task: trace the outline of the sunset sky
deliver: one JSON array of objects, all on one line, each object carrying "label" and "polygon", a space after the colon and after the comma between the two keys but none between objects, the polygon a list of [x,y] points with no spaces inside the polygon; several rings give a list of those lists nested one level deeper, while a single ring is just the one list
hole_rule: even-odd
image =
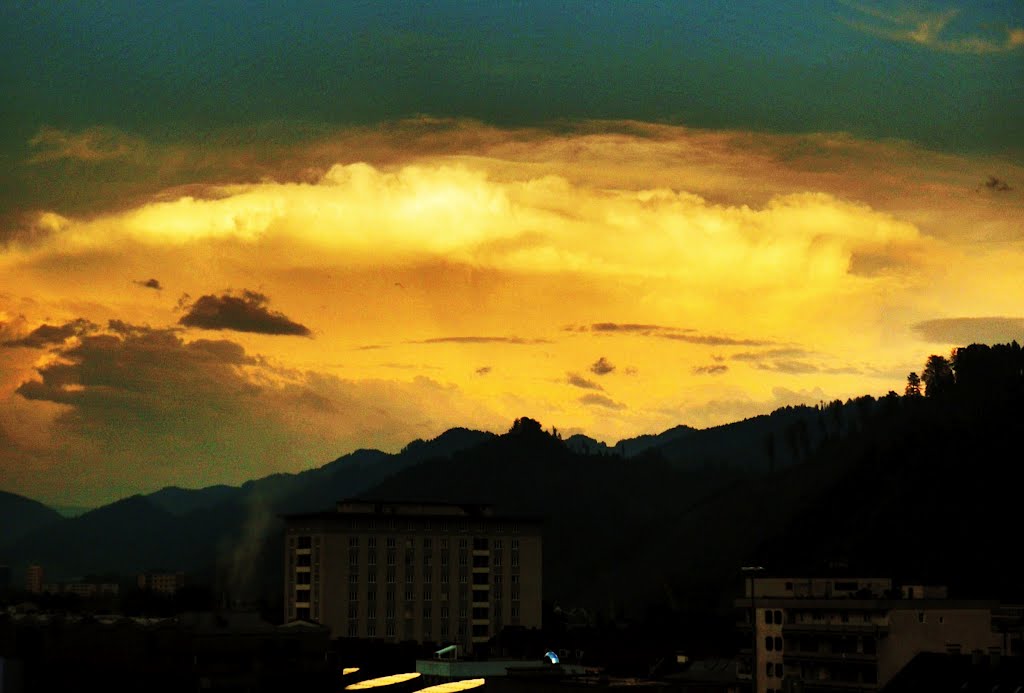
[{"label": "sunset sky", "polygon": [[195,487],[311,468],[362,446],[392,451],[456,425],[501,432],[519,415],[608,442],[681,424],[714,426],[795,404],[902,390],[907,373],[956,345],[1024,338],[1024,4],[907,2],[544,2],[199,3],[3,3],[0,13],[0,392],[0,488],[57,504],[97,504],[168,485]]}]

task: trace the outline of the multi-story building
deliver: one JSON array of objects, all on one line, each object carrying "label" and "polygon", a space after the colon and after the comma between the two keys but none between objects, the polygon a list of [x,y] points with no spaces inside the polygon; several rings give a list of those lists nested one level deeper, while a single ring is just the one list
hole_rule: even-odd
[{"label": "multi-story building", "polygon": [[153,592],[169,595],[173,595],[185,586],[185,574],[181,572],[169,573],[153,572],[138,574],[137,583],[140,590],[149,590]]},{"label": "multi-story building", "polygon": [[494,516],[491,506],[367,501],[339,501],[336,511],[285,516],[285,621],[310,620],[329,626],[333,637],[380,638],[391,641],[455,643],[470,652],[507,626],[541,627],[542,532],[540,522],[534,518]]},{"label": "multi-story building", "polygon": [[891,580],[882,578],[810,578],[747,578],[745,598],[737,600],[736,606],[743,610],[742,630],[752,642],[741,673],[756,680],[755,693],[781,693],[792,688],[797,681],[804,691],[872,691],[879,690],[916,655],[923,652],[1002,653],[1005,638],[993,629],[995,602],[947,599],[944,588],[913,586],[894,592]]},{"label": "multi-story building", "polygon": [[44,571],[42,566],[38,565],[29,565],[26,571],[26,591],[35,594],[39,594],[43,592]]}]

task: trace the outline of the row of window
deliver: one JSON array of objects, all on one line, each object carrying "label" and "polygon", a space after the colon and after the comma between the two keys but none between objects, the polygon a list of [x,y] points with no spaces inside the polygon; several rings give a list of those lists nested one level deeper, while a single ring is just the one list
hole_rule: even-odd
[{"label": "row of window", "polygon": [[[395,614],[389,611],[385,619],[385,637],[395,637],[396,625]],[[348,637],[358,637],[358,630],[359,624],[358,615],[349,610]],[[374,614],[370,614],[366,622],[366,637],[376,637],[377,627],[377,621]],[[448,637],[450,620],[446,610],[442,610],[440,629],[442,638]],[[424,632],[430,634],[433,630],[432,615],[429,610],[424,610],[422,623]],[[473,637],[482,637],[488,635],[488,624],[472,624]],[[465,634],[467,630],[467,622],[464,613],[460,616],[459,627],[460,633]],[[414,622],[406,617],[405,628],[407,634],[412,634],[414,627]],[[309,619],[308,609],[300,608],[297,612],[297,618]],[[511,615],[513,622],[518,621],[521,611],[517,608],[512,608]],[[474,619],[488,618],[486,614],[479,616],[474,608]]]},{"label": "row of window", "polygon": [[[473,590],[473,601],[492,601],[491,596],[496,603],[502,601],[502,594],[499,590],[492,593],[481,590]],[[348,592],[348,601],[353,602],[364,601],[361,597],[359,589],[351,586]],[[433,601],[434,592],[431,588],[425,588],[422,592],[422,602]],[[365,601],[374,602],[377,597],[377,589],[369,588],[365,594]],[[404,592],[404,601],[409,602],[415,601],[415,590],[408,588]],[[520,601],[520,589],[513,587],[509,594],[511,601]],[[387,602],[395,602],[396,594],[393,589],[388,589],[385,593]],[[446,591],[440,591],[440,601],[449,601],[449,593]],[[309,588],[301,585],[296,589],[304,590]],[[461,598],[465,600],[466,594],[462,593]]]},{"label": "row of window", "polygon": [[[492,543],[488,538],[475,537],[472,541],[472,547],[474,551],[485,551],[492,550],[501,552],[504,548],[504,540],[495,538]],[[433,549],[433,537],[423,537],[420,542],[421,549],[428,551]],[[414,550],[416,546],[416,540],[411,537],[405,537],[401,542],[406,550]],[[385,548],[390,549],[396,549],[399,543],[398,538],[390,536],[385,538]],[[311,537],[303,536],[298,538],[298,548],[311,548]],[[349,536],[348,541],[349,548],[360,548],[360,536]],[[458,543],[459,550],[468,550],[470,545],[469,538],[459,538]],[[377,537],[369,536],[366,542],[367,549],[377,549]],[[439,548],[443,550],[449,549],[449,540],[446,536],[439,539]],[[514,551],[520,549],[519,539],[511,539],[510,548]]]},{"label": "row of window", "polygon": [[763,612],[764,618],[764,623],[769,624],[783,624],[783,612],[780,610],[766,610]]},{"label": "row of window", "polygon": [[[475,572],[472,579],[473,584],[487,584],[493,578],[494,585],[502,585],[504,578],[502,574]],[[383,580],[390,584],[397,582],[397,571],[395,566],[387,566]],[[414,567],[407,567],[404,573],[404,582],[409,583],[415,582],[416,575]],[[348,583],[359,583],[359,573],[356,566],[350,566]],[[372,564],[367,572],[367,582],[376,584],[378,572]],[[426,584],[432,583],[434,574],[432,570],[424,570],[422,574],[422,582]],[[469,583],[469,573],[465,568],[459,570],[459,583]],[[450,573],[442,571],[440,575],[440,583],[447,584],[450,580]],[[512,584],[519,584],[520,574],[510,574],[509,579]],[[519,566],[514,564],[514,568]]]},{"label": "row of window", "polygon": [[765,642],[765,647],[766,651],[783,651],[783,639],[779,636],[766,636],[764,640]]}]

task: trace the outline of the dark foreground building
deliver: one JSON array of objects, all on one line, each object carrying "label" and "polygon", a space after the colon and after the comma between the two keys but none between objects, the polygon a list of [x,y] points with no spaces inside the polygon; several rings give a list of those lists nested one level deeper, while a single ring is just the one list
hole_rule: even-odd
[{"label": "dark foreground building", "polygon": [[338,503],[336,511],[286,515],[284,570],[285,622],[309,619],[330,627],[333,637],[381,639],[386,642],[455,643],[466,653],[477,651],[506,626],[533,628],[541,627],[541,522],[532,518],[496,516],[489,505],[416,503],[350,500]]},{"label": "dark foreground building", "polygon": [[337,678],[329,652],[328,630],[320,625],[299,622],[285,626],[272,626],[250,612],[188,614],[168,619],[134,619],[119,617],[88,617],[36,614],[0,615],[0,657],[12,671],[17,670],[22,691],[56,691],[74,693],[81,691],[181,693],[185,691],[241,691],[270,693],[332,691],[337,689]]}]

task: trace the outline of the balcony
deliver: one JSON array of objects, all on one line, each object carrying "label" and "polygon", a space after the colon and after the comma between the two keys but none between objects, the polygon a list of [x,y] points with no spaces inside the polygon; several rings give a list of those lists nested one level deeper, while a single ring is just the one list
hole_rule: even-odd
[{"label": "balcony", "polygon": [[805,622],[801,623],[786,623],[783,627],[783,635],[800,634],[823,634],[828,633],[857,635],[855,634],[878,635],[888,633],[889,628],[888,624],[846,622],[848,623],[820,622]]},{"label": "balcony", "polygon": [[808,651],[794,651],[786,650],[783,655],[784,661],[787,665],[793,663],[802,661],[813,662],[873,662],[877,660],[877,654],[850,652]]}]

